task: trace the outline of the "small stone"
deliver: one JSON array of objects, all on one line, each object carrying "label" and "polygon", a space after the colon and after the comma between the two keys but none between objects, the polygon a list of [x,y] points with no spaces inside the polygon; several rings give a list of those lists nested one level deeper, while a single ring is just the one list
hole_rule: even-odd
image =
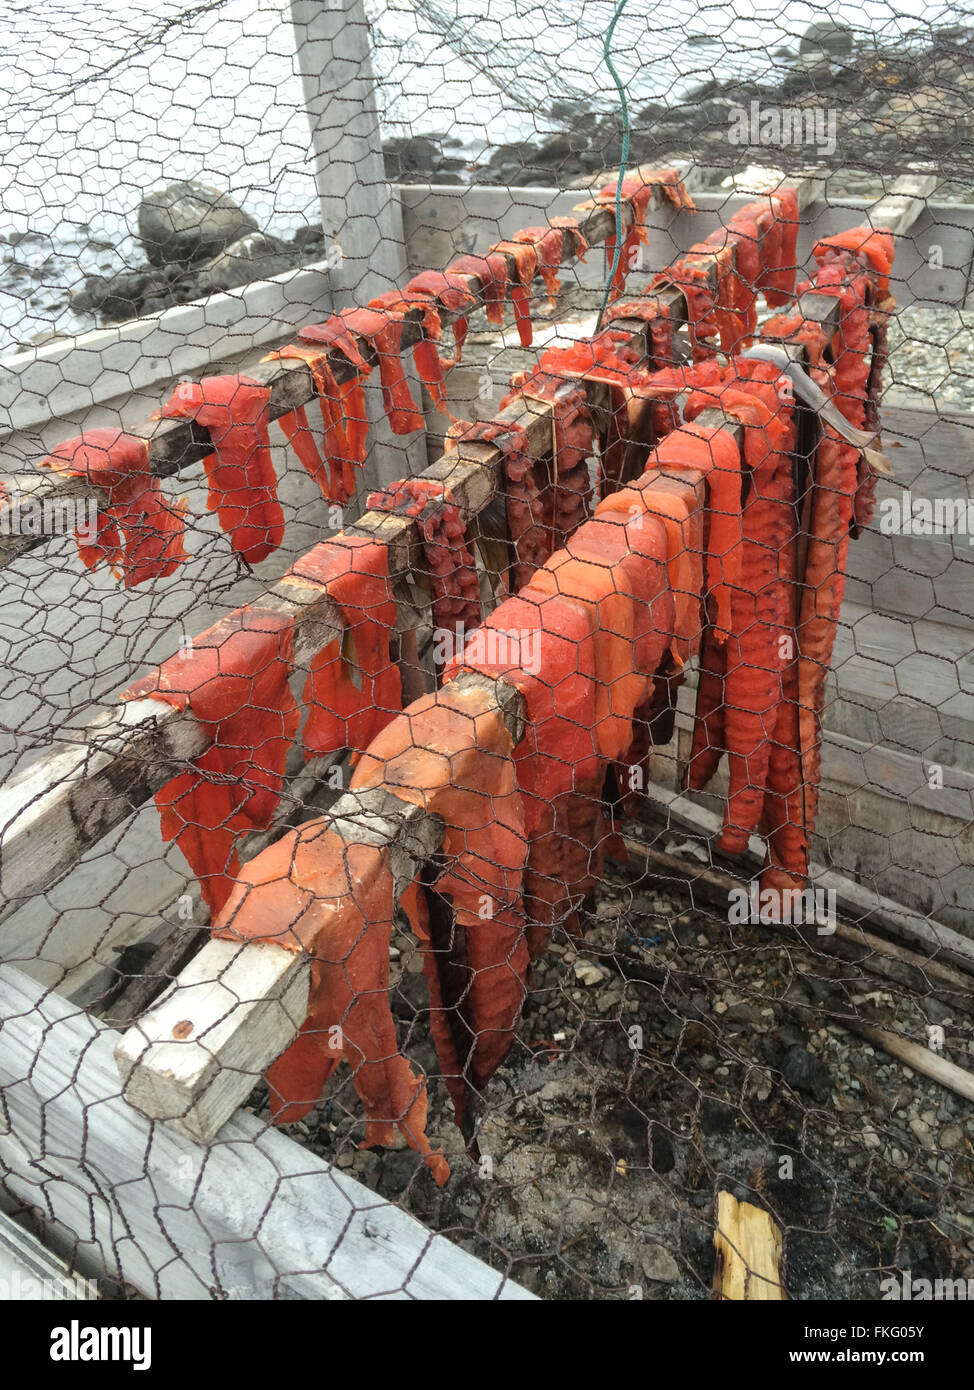
[{"label": "small stone", "polygon": [[737,1025],[737,1030],[746,1025],[756,1026],[762,1023],[762,1012],[758,1005],[745,1001],[732,1004],[726,1011],[726,1022],[730,1025]]},{"label": "small stone", "polygon": [[645,1278],[651,1281],[673,1284],[679,1281],[681,1277],[680,1269],[672,1255],[664,1246],[650,1245],[642,1248],[639,1253],[639,1261]]},{"label": "small stone", "polygon": [[759,1102],[765,1102],[773,1091],[773,1081],[770,1073],[765,1068],[754,1068],[751,1072],[749,1078],[749,1088],[751,1096]]},{"label": "small stone", "polygon": [[601,967],[589,961],[577,961],[574,966],[574,974],[576,979],[587,987],[592,987],[602,983],[608,978],[607,972]]},{"label": "small stone", "polygon": [[821,1104],[831,1095],[832,1087],[830,1073],[824,1064],[799,1045],[787,1048],[781,1062],[781,1071],[786,1081],[796,1090],[811,1096]]},{"label": "small stone", "polygon": [[920,1142],[924,1147],[933,1148],[933,1139],[929,1127],[920,1117],[915,1117],[909,1120],[909,1126]]},{"label": "small stone", "polygon": [[961,1148],[964,1138],[963,1131],[959,1125],[948,1125],[941,1131],[940,1138],[940,1145],[944,1148],[954,1150]]}]

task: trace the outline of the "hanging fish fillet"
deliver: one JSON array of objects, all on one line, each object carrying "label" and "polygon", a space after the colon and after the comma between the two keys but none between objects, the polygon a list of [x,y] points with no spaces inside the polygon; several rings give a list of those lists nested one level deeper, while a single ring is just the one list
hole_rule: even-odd
[{"label": "hanging fish fillet", "polygon": [[277,494],[277,480],[271,460],[268,435],[270,391],[265,386],[245,376],[222,375],[179,384],[161,411],[162,418],[190,418],[208,430],[215,451],[204,460],[209,486],[208,510],[216,511],[222,528],[230,536],[231,544],[249,565],[258,563],[279,547],[284,537],[284,516]]},{"label": "hanging fish fillet", "polygon": [[38,465],[68,478],[85,478],[91,485],[108,493],[107,506],[99,511],[96,536],[91,536],[79,530],[76,534],[79,557],[89,569],[104,560],[129,589],[151,578],[171,575],[187,557],[183,543],[186,506],[185,498],[173,506],[163,497],[159,480],[151,475],[147,441],[113,428],[97,428],[62,443]]}]

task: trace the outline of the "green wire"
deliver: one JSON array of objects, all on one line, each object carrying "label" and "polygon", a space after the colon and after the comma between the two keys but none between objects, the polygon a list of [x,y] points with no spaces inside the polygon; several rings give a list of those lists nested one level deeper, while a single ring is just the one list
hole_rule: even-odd
[{"label": "green wire", "polygon": [[630,119],[626,92],[613,63],[611,53],[611,43],[616,24],[629,0],[619,0],[605,36],[603,47],[603,59],[611,75],[619,93],[623,127],[620,167],[616,192],[615,209],[616,246],[613,261],[608,273],[605,290],[596,324],[596,333],[600,330],[609,299],[613,279],[617,271],[623,248],[622,193],[630,147]]}]

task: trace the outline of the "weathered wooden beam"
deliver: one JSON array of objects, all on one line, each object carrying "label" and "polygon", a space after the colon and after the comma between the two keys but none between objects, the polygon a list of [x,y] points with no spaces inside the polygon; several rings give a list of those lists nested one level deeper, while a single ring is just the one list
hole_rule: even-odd
[{"label": "weathered wooden beam", "polygon": [[[243,944],[216,938],[209,941],[150,1011],[123,1035],[115,1051],[126,1099],[140,1112],[201,1143],[209,1143],[243,1101],[266,1068],[295,1037],[309,1010],[310,957],[271,943]],[[342,795],[323,821],[346,842],[374,845],[387,849],[398,896],[442,845],[443,823],[437,816],[383,788],[371,788]],[[524,716],[523,699],[511,683],[465,672],[451,684],[451,692],[479,694],[482,711],[499,710],[514,743],[521,739]]]},{"label": "weathered wooden beam", "polygon": [[203,1154],[194,1142],[143,1117],[121,1096],[113,1052],[120,1039],[71,1003],[9,966],[0,967],[0,1018],[6,1019],[0,1056],[0,1089],[4,1098],[0,1159],[6,1190],[37,1214],[53,1243],[60,1242],[86,1274],[126,1281],[148,1299],[414,1299],[419,1300],[524,1299],[533,1297],[499,1270],[494,1270],[293,1139],[247,1113],[236,1114],[221,1131],[221,1141]]},{"label": "weathered wooden beam", "polygon": [[883,197],[868,212],[869,223],[874,227],[887,229],[897,236],[904,236],[924,212],[928,201],[940,182],[940,176],[935,173],[912,172],[901,175],[895,179]]},{"label": "weathered wooden beam", "polygon": [[76,735],[64,738],[64,748],[41,758],[25,772],[6,781],[0,791],[0,920],[28,898],[43,889],[74,863],[88,846],[95,843],[127,818],[162,785],[159,769],[174,769],[201,755],[209,741],[198,724],[154,700],[139,700],[120,705],[91,722]]}]

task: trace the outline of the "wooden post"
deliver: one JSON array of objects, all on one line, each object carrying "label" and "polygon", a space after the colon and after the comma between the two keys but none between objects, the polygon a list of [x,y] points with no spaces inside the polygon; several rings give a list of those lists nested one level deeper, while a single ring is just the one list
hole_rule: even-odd
[{"label": "wooden post", "polygon": [[[315,175],[319,193],[323,227],[341,249],[342,259],[332,275],[336,308],[365,305],[370,298],[405,283],[407,262],[400,204],[386,178],[370,56],[369,29],[362,0],[291,0],[291,15],[310,128]],[[378,385],[366,388],[371,446],[365,485],[373,486],[421,472],[427,463],[425,432],[404,437],[392,435],[383,411]]]}]

